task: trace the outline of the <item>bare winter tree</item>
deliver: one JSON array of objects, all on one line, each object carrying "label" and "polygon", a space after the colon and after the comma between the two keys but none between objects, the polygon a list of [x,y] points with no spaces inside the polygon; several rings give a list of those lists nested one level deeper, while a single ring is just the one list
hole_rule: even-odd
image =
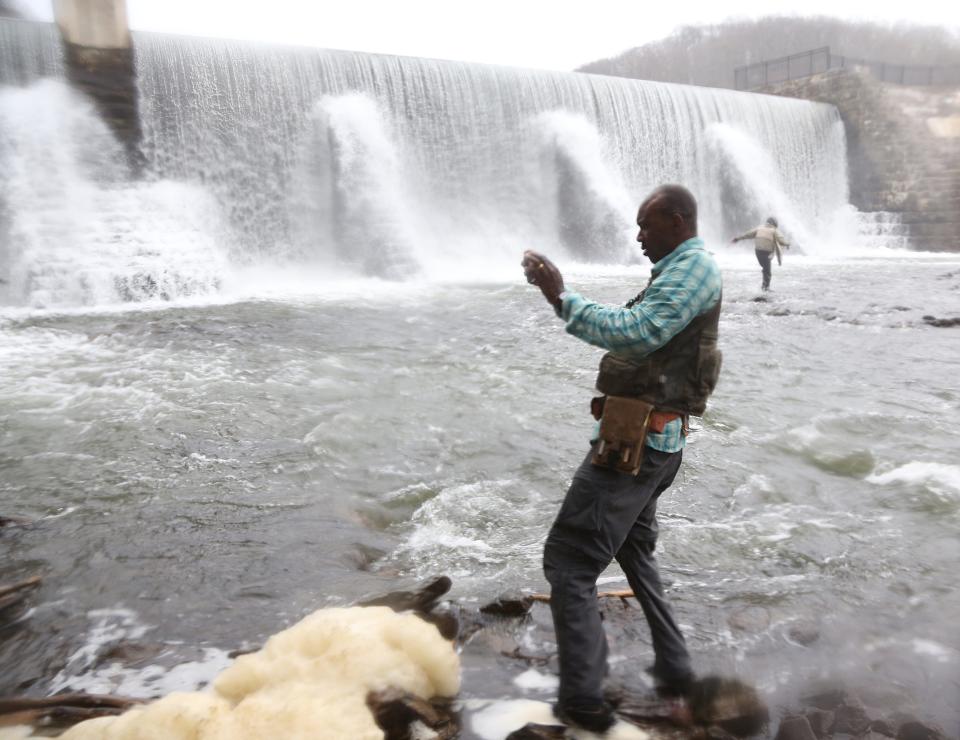
[{"label": "bare winter tree", "polygon": [[667,38],[632,49],[617,56],[583,65],[578,71],[660,81],[729,88],[734,86],[734,69],[739,66],[827,46],[836,54],[894,64],[960,65],[960,34],[942,27],[846,21],[827,17],[804,17],[772,16],[755,21],[733,20],[713,26],[685,26]]}]

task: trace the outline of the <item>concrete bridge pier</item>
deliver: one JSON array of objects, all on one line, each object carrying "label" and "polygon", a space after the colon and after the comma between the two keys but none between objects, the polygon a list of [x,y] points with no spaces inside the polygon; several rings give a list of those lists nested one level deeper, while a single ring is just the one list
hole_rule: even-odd
[{"label": "concrete bridge pier", "polygon": [[126,149],[129,164],[134,173],[138,173],[144,164],[140,147],[141,133],[134,56],[128,24],[125,0],[54,0],[55,19],[62,38],[68,79],[74,87],[88,95],[94,102],[102,117],[113,130]]}]

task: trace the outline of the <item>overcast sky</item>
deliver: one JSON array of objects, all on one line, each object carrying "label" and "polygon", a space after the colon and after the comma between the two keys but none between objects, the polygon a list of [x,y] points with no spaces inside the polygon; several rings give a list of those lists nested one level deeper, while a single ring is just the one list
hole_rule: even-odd
[{"label": "overcast sky", "polygon": [[[135,29],[282,42],[329,48],[429,57],[549,69],[566,70],[667,36],[680,25],[715,23],[731,18],[754,18],[774,14],[805,15],[823,14],[850,19],[863,19],[890,23],[909,22],[942,26],[960,34],[960,3],[955,0],[914,0],[895,2],[880,0],[810,0],[786,2],[771,0],[703,0],[653,3],[642,0],[438,0],[127,0],[130,25]],[[13,0],[38,18],[52,19],[52,0]]]}]

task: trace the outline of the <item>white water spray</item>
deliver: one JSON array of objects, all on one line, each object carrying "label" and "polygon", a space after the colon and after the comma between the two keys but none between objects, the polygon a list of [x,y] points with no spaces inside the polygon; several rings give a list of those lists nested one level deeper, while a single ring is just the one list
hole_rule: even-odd
[{"label": "white water spray", "polygon": [[536,117],[535,124],[542,134],[543,187],[546,194],[545,209],[559,229],[562,242],[572,253],[591,261],[618,263],[628,262],[635,251],[634,236],[631,214],[636,207],[618,169],[611,163],[610,145],[601,136],[596,127],[583,116],[560,110],[547,112]]},{"label": "white water spray", "polygon": [[362,274],[394,279],[408,278],[419,269],[415,255],[417,239],[412,220],[413,204],[404,191],[403,166],[400,155],[374,100],[360,92],[340,96],[326,96],[316,105],[311,115],[300,168],[295,177],[290,201],[293,206],[292,221],[295,225],[295,238],[305,256],[320,250],[320,256],[337,264],[355,267]]},{"label": "white water spray", "polygon": [[[838,114],[831,106],[784,98],[587,75],[530,71],[451,62],[138,34],[134,36],[148,184],[134,185],[112,171],[121,153],[102,128],[92,137],[73,134],[94,120],[89,105],[58,113],[60,126],[28,130],[39,110],[66,103],[51,85],[4,96],[5,158],[13,163],[3,177],[6,226],[1,267],[10,277],[0,301],[41,305],[79,305],[216,293],[227,263],[266,272],[289,265],[314,267],[332,280],[346,274],[397,280],[484,279],[513,272],[524,247],[564,253],[579,263],[626,263],[636,258],[632,224],[638,202],[654,187],[671,181],[687,185],[700,200],[700,234],[716,247],[773,212],[806,250],[824,255],[851,248],[868,228],[873,242],[896,226],[865,223],[848,205],[845,140]],[[24,60],[0,71],[0,82],[21,84],[40,75],[60,74],[55,35],[0,22],[5,58]],[[64,175],[54,189],[34,173],[51,169]]]},{"label": "white water spray", "polygon": [[84,306],[157,299],[166,300],[216,291],[227,267],[225,258],[213,235],[223,228],[215,219],[217,208],[199,187],[171,182],[135,183],[128,181],[122,149],[86,100],[58,81],[44,80],[24,89],[7,89],[0,92],[0,193],[4,207],[0,245],[0,276],[4,281],[4,303],[42,308]]}]

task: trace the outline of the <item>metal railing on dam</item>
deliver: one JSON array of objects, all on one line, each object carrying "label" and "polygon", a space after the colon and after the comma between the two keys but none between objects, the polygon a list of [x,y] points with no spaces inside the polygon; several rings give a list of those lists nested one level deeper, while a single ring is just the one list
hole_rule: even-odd
[{"label": "metal railing on dam", "polygon": [[892,64],[830,53],[830,47],[822,47],[779,58],[738,67],[734,71],[734,87],[738,90],[756,90],[768,85],[807,77],[824,72],[837,69],[861,68],[866,70],[875,78],[883,82],[917,86],[960,85],[960,65],[945,66]]}]

